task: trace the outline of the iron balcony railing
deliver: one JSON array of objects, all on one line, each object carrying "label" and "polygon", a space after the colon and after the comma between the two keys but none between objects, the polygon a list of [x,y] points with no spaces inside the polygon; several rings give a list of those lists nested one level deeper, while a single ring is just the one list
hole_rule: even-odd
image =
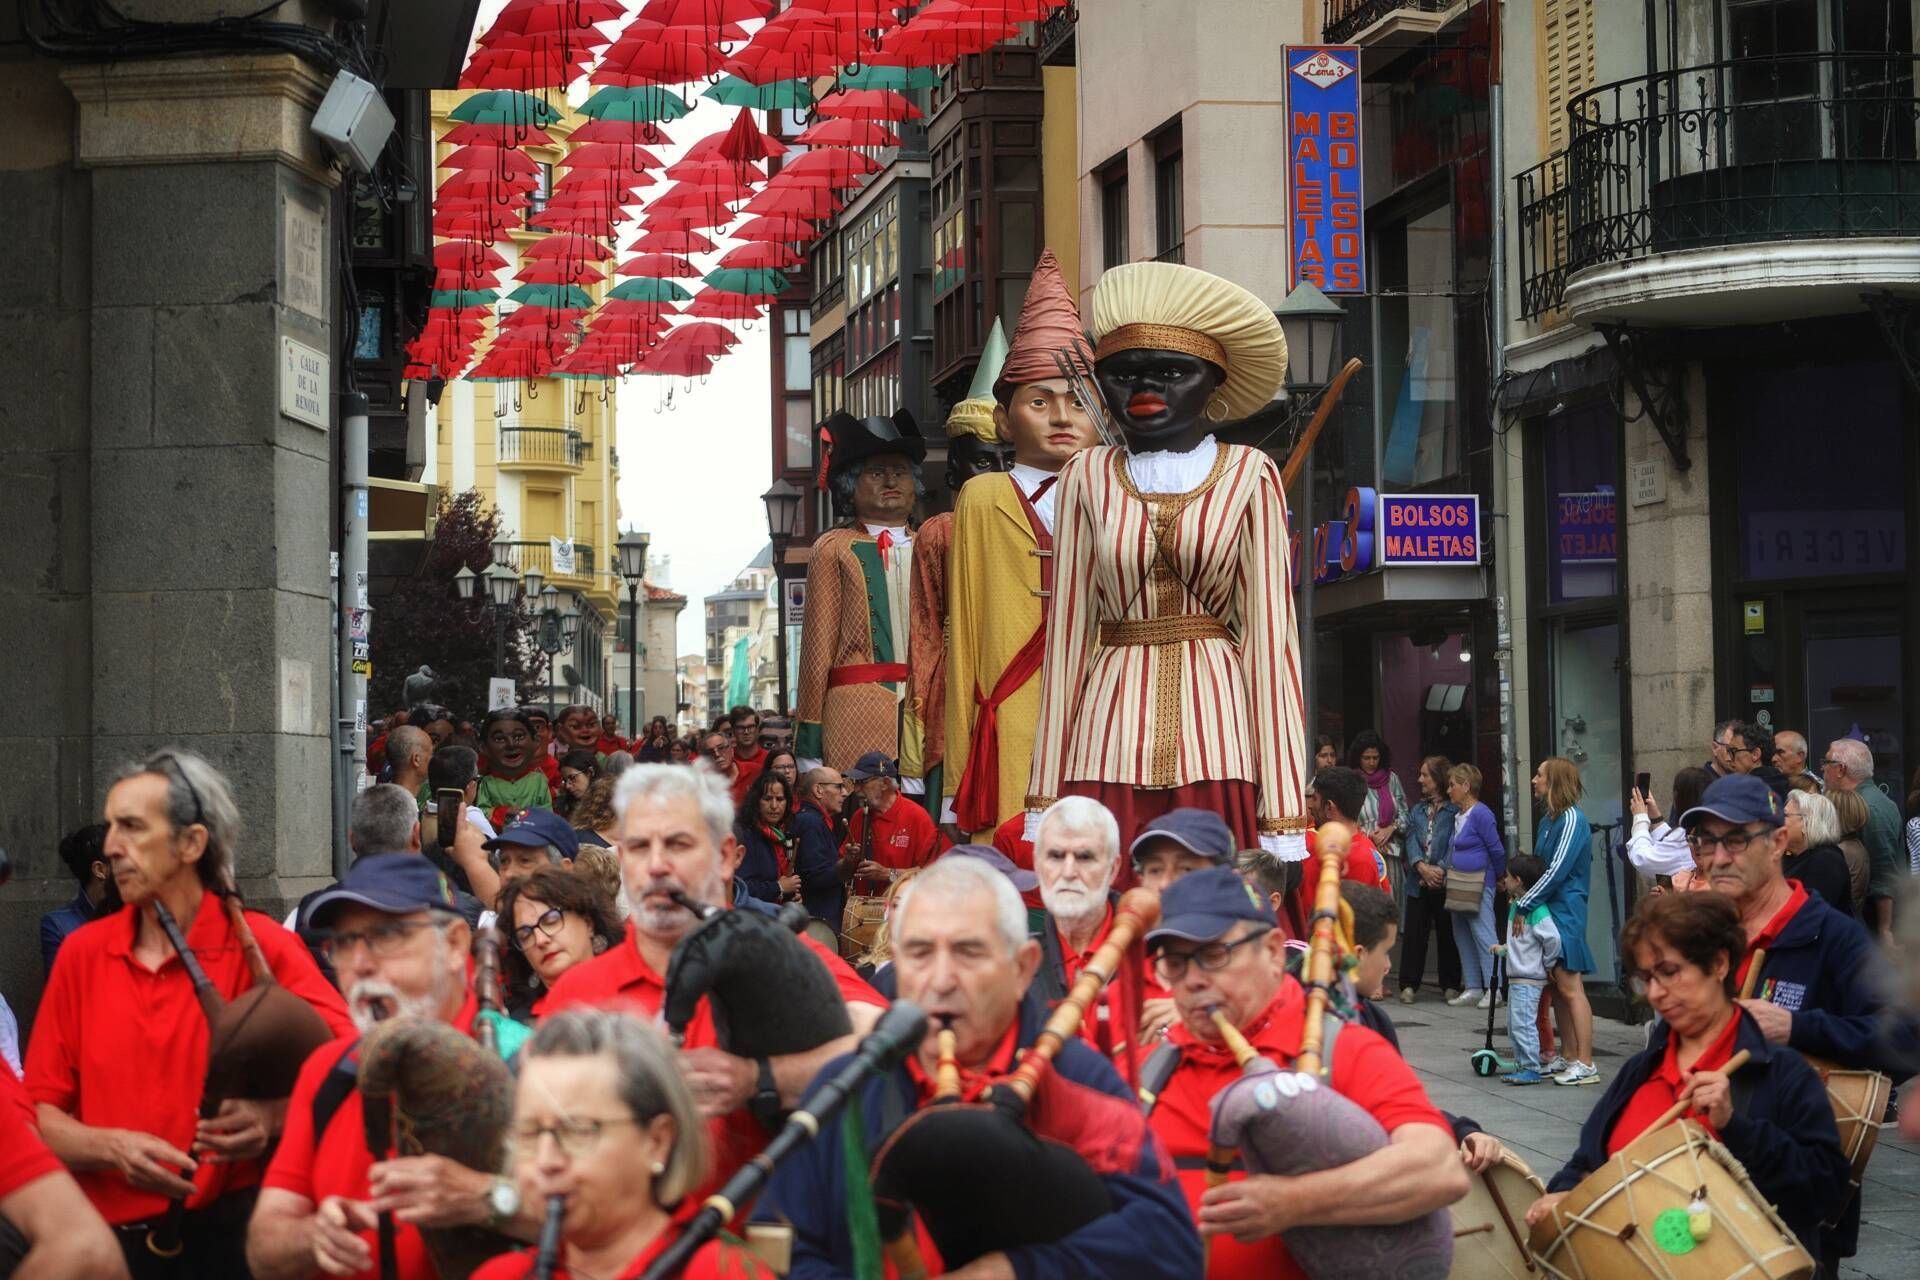
[{"label": "iron balcony railing", "polygon": [[1184,240],[1162,250],[1154,256],[1154,261],[1181,264],[1185,263]]},{"label": "iron balcony railing", "polygon": [[1396,11],[1405,10],[1433,13],[1448,10],[1458,0],[1325,0],[1323,11],[1323,39],[1330,44],[1346,43],[1359,33]]},{"label": "iron balcony railing", "polygon": [[1569,103],[1570,140],[1560,174],[1551,162],[1516,175],[1523,309],[1531,317],[1557,306],[1567,278],[1590,266],[1633,261],[1664,252],[1749,243],[1907,234],[1920,225],[1920,102],[1915,95],[1915,55],[1828,53],[1735,60],[1644,75],[1589,90]]},{"label": "iron balcony railing", "polygon": [[538,465],[564,467],[580,467],[587,456],[588,448],[580,432],[559,428],[504,427],[499,430],[499,462],[505,464]]},{"label": "iron balcony railing", "polygon": [[507,565],[517,573],[523,574],[530,568],[537,568],[546,578],[593,579],[595,572],[594,546],[576,542],[574,546],[574,558],[571,573],[556,573],[551,542],[544,540],[507,542]]}]

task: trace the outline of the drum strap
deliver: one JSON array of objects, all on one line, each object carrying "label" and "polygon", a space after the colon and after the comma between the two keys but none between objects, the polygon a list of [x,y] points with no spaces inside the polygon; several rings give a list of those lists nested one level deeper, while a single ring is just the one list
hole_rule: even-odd
[{"label": "drum strap", "polygon": [[358,1080],[357,1043],[343,1054],[317,1088],[312,1101],[311,1111],[313,1140],[317,1146],[338,1110],[357,1088]]}]

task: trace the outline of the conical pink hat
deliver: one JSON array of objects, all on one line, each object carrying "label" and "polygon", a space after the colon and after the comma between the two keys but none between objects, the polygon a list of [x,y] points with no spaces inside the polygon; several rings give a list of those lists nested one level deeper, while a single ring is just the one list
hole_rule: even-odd
[{"label": "conical pink hat", "polygon": [[995,385],[996,394],[1011,386],[1057,379],[1062,375],[1055,354],[1080,346],[1085,342],[1084,328],[1075,301],[1067,286],[1053,251],[1048,247],[1034,267],[1006,362]]}]

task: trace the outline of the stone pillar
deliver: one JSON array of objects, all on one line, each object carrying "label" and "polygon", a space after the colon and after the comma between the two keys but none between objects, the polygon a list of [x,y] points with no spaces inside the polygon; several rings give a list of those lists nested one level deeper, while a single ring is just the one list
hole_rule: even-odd
[{"label": "stone pillar", "polygon": [[[1701,366],[1688,364],[1684,381],[1687,449],[1693,465],[1686,473],[1675,470],[1667,447],[1647,418],[1625,424],[1627,468],[1651,460],[1664,477],[1665,499],[1642,507],[1623,501],[1632,706],[1631,757],[1637,770],[1652,771],[1655,793],[1664,803],[1671,795],[1671,778],[1679,768],[1706,760],[1714,721],[1714,641],[1705,384]],[[1632,493],[1631,482],[1623,476],[1622,500]]]},{"label": "stone pillar", "polygon": [[[236,869],[251,900],[266,907],[323,881],[329,872],[331,616],[329,571],[332,431],[281,413],[288,340],[330,355],[333,285],[338,261],[334,177],[307,127],[331,77],[292,55],[206,57],[67,67],[60,75],[78,106],[75,165],[91,172],[91,792],[96,806],[117,766],[163,744],[201,752],[233,779],[245,825]],[[320,400],[331,423],[330,380]]]}]

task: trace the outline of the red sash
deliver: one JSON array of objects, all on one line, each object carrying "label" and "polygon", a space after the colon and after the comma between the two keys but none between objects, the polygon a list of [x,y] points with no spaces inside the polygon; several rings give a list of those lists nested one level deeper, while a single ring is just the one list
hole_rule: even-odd
[{"label": "red sash", "polygon": [[[966,763],[955,793],[954,810],[958,826],[969,832],[995,827],[1000,824],[997,709],[1040,671],[1044,659],[1046,630],[1046,603],[1052,588],[1052,537],[1017,482],[1009,480],[1034,535],[1041,560],[1040,569],[1043,602],[1041,622],[1003,672],[990,695],[983,695],[976,684],[974,699],[979,714],[972,733]],[[1048,479],[1037,492],[1042,493],[1054,482]]]},{"label": "red sash", "polygon": [[828,688],[835,688],[851,685],[878,683],[906,680],[909,670],[905,663],[875,663],[852,664],[830,668],[828,675]]}]

